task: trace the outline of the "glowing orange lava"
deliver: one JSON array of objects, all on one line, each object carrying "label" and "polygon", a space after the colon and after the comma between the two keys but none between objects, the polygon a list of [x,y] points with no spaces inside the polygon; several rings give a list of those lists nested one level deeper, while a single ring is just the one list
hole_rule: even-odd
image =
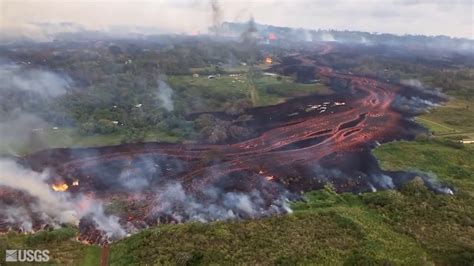
[{"label": "glowing orange lava", "polygon": [[53,190],[58,192],[62,192],[66,191],[69,187],[67,184],[63,183],[59,184],[53,184],[52,187]]}]

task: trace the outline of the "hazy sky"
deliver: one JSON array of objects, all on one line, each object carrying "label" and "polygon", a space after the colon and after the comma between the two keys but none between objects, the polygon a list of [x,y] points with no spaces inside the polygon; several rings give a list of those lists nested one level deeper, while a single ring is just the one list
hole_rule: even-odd
[{"label": "hazy sky", "polygon": [[[255,0],[251,1],[237,0],[219,1],[224,21],[245,21],[252,15],[258,23],[313,29],[324,29],[355,30],[404,34],[449,35],[447,36],[474,38],[473,18],[474,14],[474,0],[378,0],[271,0]],[[212,21],[212,12],[210,0],[127,0],[0,0],[2,33],[36,34],[38,30],[34,23],[45,23],[71,22],[80,24],[89,29],[106,29],[114,25],[152,26],[167,32],[189,33],[196,32],[206,32]]]}]

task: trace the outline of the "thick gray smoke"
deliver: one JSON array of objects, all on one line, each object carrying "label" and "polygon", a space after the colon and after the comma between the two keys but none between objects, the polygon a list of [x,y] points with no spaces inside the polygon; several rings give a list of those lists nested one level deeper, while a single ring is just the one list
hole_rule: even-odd
[{"label": "thick gray smoke", "polygon": [[157,81],[158,85],[158,90],[157,94],[159,99],[161,102],[161,106],[167,110],[168,111],[173,111],[174,109],[174,104],[172,99],[173,91],[171,87],[164,81],[160,79]]},{"label": "thick gray smoke", "polygon": [[249,21],[247,23],[245,30],[242,32],[241,37],[244,43],[252,43],[256,42],[258,36],[257,33],[257,27],[255,21],[253,17],[250,17]]},{"label": "thick gray smoke", "polygon": [[103,206],[101,202],[84,195],[77,195],[73,197],[68,192],[54,192],[47,182],[49,175],[48,170],[41,173],[26,169],[11,160],[5,159],[0,159],[0,187],[4,187],[26,193],[33,199],[31,201],[19,203],[16,199],[14,202],[0,202],[1,210],[0,219],[12,225],[21,225],[23,230],[27,232],[32,232],[32,226],[35,220],[39,219],[54,227],[58,227],[62,224],[69,224],[78,225],[81,218],[87,216],[92,218],[98,226],[98,228],[104,231],[109,237],[116,238],[125,236],[125,232],[118,222],[118,217],[104,215]]},{"label": "thick gray smoke", "polygon": [[222,10],[220,4],[218,0],[211,0],[212,18],[212,25],[211,30],[217,35],[219,35],[222,29]]}]

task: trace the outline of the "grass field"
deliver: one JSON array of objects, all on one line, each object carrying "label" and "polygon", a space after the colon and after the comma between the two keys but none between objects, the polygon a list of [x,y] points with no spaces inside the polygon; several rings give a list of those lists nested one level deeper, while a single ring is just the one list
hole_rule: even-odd
[{"label": "grass field", "polygon": [[[0,142],[0,155],[5,154],[5,155],[13,153],[18,155],[22,155],[45,149],[56,148],[83,147],[92,147],[114,145],[120,144],[125,138],[124,134],[92,135],[85,135],[81,134],[74,129],[68,128],[60,128],[56,130],[48,129],[43,132],[38,133],[34,143],[23,142],[13,143]],[[151,131],[146,133],[143,141],[155,141],[176,142],[182,140],[178,137],[157,131],[153,132]]]},{"label": "grass field", "polygon": [[419,122],[430,129],[435,137],[449,137],[461,139],[472,139],[474,132],[474,102],[468,100],[456,99],[451,99],[448,103],[434,110],[428,114],[423,115],[415,119]]},{"label": "grass field", "polygon": [[[99,265],[100,261],[100,247],[85,245],[74,240],[77,230],[73,228],[68,227],[48,232],[45,231],[37,233],[33,235],[27,235],[14,233],[10,233],[5,235],[0,235],[0,248],[3,252],[0,252],[0,261],[5,261],[5,254],[2,250],[9,249],[30,249],[49,250],[51,262],[58,265]],[[19,263],[15,265],[23,265]],[[24,263],[24,265],[32,265],[28,264]]]},{"label": "grass field", "polygon": [[[189,75],[173,76],[168,77],[169,84],[182,96],[185,97],[193,98],[200,102],[195,111],[200,111],[204,108],[208,110],[223,110],[226,103],[230,103],[240,99],[248,99],[256,106],[270,105],[280,103],[290,97],[301,96],[312,93],[327,94],[331,92],[329,88],[322,84],[299,84],[295,83],[288,77],[280,76],[282,77],[260,75],[250,82],[247,74],[243,73],[238,76],[230,76],[230,74],[224,74],[214,79],[208,79],[208,75],[202,75],[198,77],[193,77]],[[188,110],[194,106],[186,106],[188,112],[194,110]]]}]

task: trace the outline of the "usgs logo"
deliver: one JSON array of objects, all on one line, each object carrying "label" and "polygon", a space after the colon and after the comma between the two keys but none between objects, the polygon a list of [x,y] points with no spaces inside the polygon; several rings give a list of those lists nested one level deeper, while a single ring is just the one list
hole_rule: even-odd
[{"label": "usgs logo", "polygon": [[6,262],[48,262],[50,258],[49,255],[49,250],[6,250]]}]

